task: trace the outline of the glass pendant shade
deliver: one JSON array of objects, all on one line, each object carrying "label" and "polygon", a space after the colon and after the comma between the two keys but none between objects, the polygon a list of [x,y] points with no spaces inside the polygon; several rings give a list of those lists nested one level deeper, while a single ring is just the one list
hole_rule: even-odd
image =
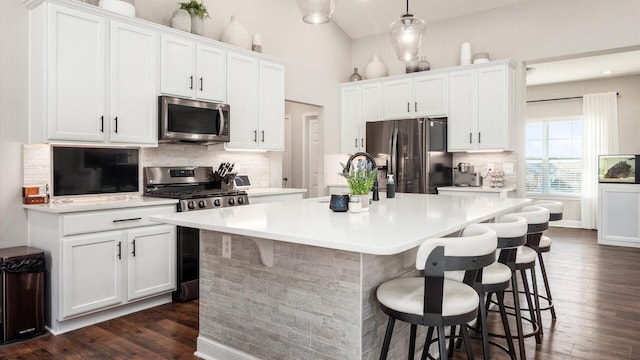
[{"label": "glass pendant shade", "polygon": [[407,13],[393,23],[392,24],[390,30],[390,38],[395,51],[399,60],[406,61],[416,60],[417,59],[425,27],[425,23],[423,20],[413,17],[413,15]]},{"label": "glass pendant shade", "polygon": [[335,8],[336,0],[297,0],[298,5],[301,12],[303,16],[303,21],[307,23],[316,24],[322,24],[330,22],[332,14]]}]

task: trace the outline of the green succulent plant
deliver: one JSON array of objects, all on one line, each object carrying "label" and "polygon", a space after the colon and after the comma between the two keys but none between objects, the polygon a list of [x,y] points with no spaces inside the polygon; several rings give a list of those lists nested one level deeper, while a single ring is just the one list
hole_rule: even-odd
[{"label": "green succulent plant", "polygon": [[202,3],[195,0],[191,0],[191,1],[179,3],[181,9],[187,10],[191,13],[204,19],[210,18],[208,11],[205,5]]}]

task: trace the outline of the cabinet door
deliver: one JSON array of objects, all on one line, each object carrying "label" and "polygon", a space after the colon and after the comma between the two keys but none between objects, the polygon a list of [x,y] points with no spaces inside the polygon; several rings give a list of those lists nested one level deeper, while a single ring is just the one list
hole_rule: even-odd
[{"label": "cabinet door", "polygon": [[196,47],[196,64],[197,68],[196,72],[197,76],[196,87],[196,97],[201,99],[226,103],[226,51],[208,46],[198,44]]},{"label": "cabinet door", "polygon": [[227,94],[228,102],[230,106],[231,127],[230,132],[230,142],[224,145],[228,148],[235,148],[248,149],[257,148],[259,136],[258,131],[258,60],[255,58],[228,52]]},{"label": "cabinet door", "polygon": [[384,117],[385,119],[406,118],[413,115],[412,92],[412,84],[411,79],[402,79],[404,80],[385,81],[383,87],[383,94],[384,100],[383,105]]},{"label": "cabinet door", "polygon": [[48,49],[48,103],[48,139],[59,140],[104,141],[105,107],[105,21],[102,17],[50,4],[49,10]]},{"label": "cabinet door", "polygon": [[188,40],[169,36],[163,34],[161,37],[161,72],[160,76],[161,80],[161,93],[165,94],[189,97],[193,97],[196,80],[194,72],[195,68],[195,55],[194,44]]},{"label": "cabinet door", "polygon": [[123,291],[122,276],[123,264],[122,257],[126,255],[123,248],[122,232],[117,231],[66,237],[62,239],[62,258],[60,262],[62,264],[60,312],[64,318],[84,313],[119,304],[123,302]]},{"label": "cabinet door", "polygon": [[347,87],[342,87],[340,91],[340,151],[343,153],[354,153],[360,151],[360,141],[359,126],[361,119],[361,86],[349,86]]},{"label": "cabinet door", "polygon": [[278,64],[265,61],[260,61],[259,74],[259,138],[259,146],[261,149],[274,150],[284,150],[284,120],[285,72],[284,66]]},{"label": "cabinet door", "polygon": [[362,111],[361,115],[362,123],[369,121],[378,121],[383,120],[382,105],[382,87],[381,83],[374,83],[372,84],[366,84],[361,86],[362,98],[362,102],[361,107]]},{"label": "cabinet door", "polygon": [[175,290],[177,280],[176,276],[176,237],[175,226],[169,225],[157,225],[159,226],[147,227],[127,231],[128,265],[128,300],[132,300]]},{"label": "cabinet door", "polygon": [[157,143],[157,61],[158,57],[156,32],[130,25],[112,21],[111,25],[110,114],[110,142],[127,143],[152,144]]},{"label": "cabinet door", "polygon": [[499,65],[497,66],[485,67],[478,69],[478,125],[477,130],[478,132],[477,149],[489,149],[496,150],[509,149],[509,142],[511,129],[510,122],[510,99],[508,65]]},{"label": "cabinet door", "polygon": [[477,70],[466,70],[462,71],[451,72],[449,76],[449,105],[448,128],[448,151],[462,151],[475,149],[477,140],[475,132],[475,126],[477,119],[476,114]]},{"label": "cabinet door", "polygon": [[435,75],[413,78],[413,87],[414,107],[415,115],[420,116],[446,116],[448,113],[448,101],[447,74],[438,74],[440,75]]}]

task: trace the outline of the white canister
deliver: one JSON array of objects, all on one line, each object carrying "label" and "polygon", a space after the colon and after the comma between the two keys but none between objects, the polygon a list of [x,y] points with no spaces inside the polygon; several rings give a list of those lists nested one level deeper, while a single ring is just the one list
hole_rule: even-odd
[{"label": "white canister", "polygon": [[460,65],[462,66],[471,64],[471,50],[470,43],[466,42],[465,42],[461,44],[460,57]]},{"label": "white canister", "polygon": [[385,64],[379,59],[378,55],[373,55],[371,62],[366,66],[365,71],[366,78],[369,79],[383,77],[387,76],[387,72]]}]

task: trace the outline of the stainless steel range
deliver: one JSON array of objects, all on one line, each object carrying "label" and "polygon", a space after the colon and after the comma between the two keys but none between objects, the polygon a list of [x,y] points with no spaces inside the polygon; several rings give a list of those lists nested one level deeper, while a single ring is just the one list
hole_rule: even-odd
[{"label": "stainless steel range", "polygon": [[178,211],[181,212],[249,204],[246,192],[227,187],[226,184],[232,184],[235,174],[230,173],[220,177],[218,171],[214,172],[212,167],[145,167],[144,172],[144,195],[158,197],[179,199]]},{"label": "stainless steel range", "polygon": [[[233,189],[235,174],[230,172],[231,164],[214,171],[212,167],[146,167],[143,172],[144,186],[144,196],[179,199],[177,212],[193,211],[245,205],[250,204],[246,192]],[[172,294],[173,300],[183,302],[198,298],[199,294],[199,229],[178,226],[177,231],[177,290]]]}]

